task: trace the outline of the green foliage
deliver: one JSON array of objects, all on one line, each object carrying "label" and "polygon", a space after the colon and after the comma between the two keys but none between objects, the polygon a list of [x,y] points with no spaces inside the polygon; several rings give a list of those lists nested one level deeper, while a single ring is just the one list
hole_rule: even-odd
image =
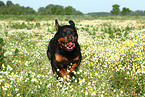
[{"label": "green foliage", "polygon": [[2,69],[2,65],[4,62],[4,48],[3,50],[4,43],[3,38],[0,38],[0,71]]},{"label": "green foliage", "polygon": [[[125,13],[127,12],[122,10],[124,9],[122,9],[121,13],[120,11],[119,14],[119,15],[123,15],[124,14],[130,16],[145,16],[145,11],[141,10],[131,11],[129,8],[129,12]],[[88,13],[88,15],[101,16],[110,16],[115,15],[113,14],[110,12],[111,13],[107,12],[90,12],[92,13]],[[122,11],[124,12],[122,14]],[[126,9],[128,9],[127,7]]]},{"label": "green foliage", "polygon": [[51,13],[54,15],[63,15],[63,6],[57,5],[53,6],[51,9]]},{"label": "green foliage", "polygon": [[116,15],[118,15],[120,11],[120,8],[119,10],[120,5],[116,4],[112,5],[113,9],[112,8],[111,14]]},{"label": "green foliage", "polygon": [[25,14],[35,14],[35,10],[32,9],[34,8],[27,7],[25,8],[24,9]]},{"label": "green foliage", "polygon": [[7,1],[6,4],[9,8],[10,7],[14,5],[12,2],[13,1]]},{"label": "green foliage", "polygon": [[[135,79],[128,75],[126,71],[117,71],[112,73],[115,74],[110,78],[109,82],[112,84],[112,88],[115,90],[117,90],[121,88],[124,89],[124,92],[129,93],[129,91],[132,91],[134,93],[139,93],[139,90],[140,92],[143,88],[143,86],[138,85],[136,82],[139,80],[143,80],[143,79],[142,75],[141,78],[136,80],[137,79]],[[136,87],[136,89],[133,88]]]},{"label": "green foliage", "polygon": [[3,1],[0,1],[0,7],[5,6],[5,5]]},{"label": "green foliage", "polygon": [[[113,39],[117,37],[118,39],[125,40],[129,38],[129,36],[128,35],[131,30],[137,30],[144,29],[145,27],[144,25],[135,27],[133,26],[131,26],[131,24],[126,25],[125,27],[123,26],[119,26],[111,25],[111,23],[104,23],[99,25],[95,28],[93,28],[93,31],[91,33],[89,32],[89,35],[96,35],[94,33],[95,31],[99,31],[100,28],[103,33],[101,38],[104,39],[105,35],[103,34],[105,33],[109,35],[109,38]],[[89,29],[88,27],[84,28],[83,27],[81,28],[87,31],[89,31]]]},{"label": "green foliage", "polygon": [[28,21],[34,21],[35,19],[35,17],[31,16],[27,17],[26,16],[26,21],[30,22]]},{"label": "green foliage", "polygon": [[70,6],[64,8],[64,7],[60,5],[56,5],[50,4],[51,5],[47,5],[44,9],[44,7],[40,7],[38,10],[38,13],[42,15],[47,15],[45,14],[54,15],[82,15],[83,13],[79,11],[75,11],[77,10]]},{"label": "green foliage", "polygon": [[8,28],[20,29],[24,29],[27,28],[25,29],[30,30],[34,28],[40,28],[40,23],[39,22],[33,23],[26,22],[28,23],[24,22],[21,23],[19,22],[15,23],[9,23],[8,27],[7,25]]},{"label": "green foliage", "polygon": [[14,4],[10,1],[7,1],[5,6],[1,3],[3,6],[0,7],[0,14],[5,15],[18,15],[31,14],[35,14],[36,13],[34,9],[33,11],[33,8],[27,7],[26,8],[22,6],[22,7],[18,4]]},{"label": "green foliage", "polygon": [[83,15],[83,13],[79,11],[75,11],[74,10],[73,15]]},{"label": "green foliage", "polygon": [[110,16],[112,15],[108,12],[90,12],[92,13],[88,13],[88,15],[92,15],[103,16]]},{"label": "green foliage", "polygon": [[130,8],[124,8],[126,7],[122,8],[122,13],[121,11],[122,15],[126,15],[130,13],[132,11],[128,9]]},{"label": "green foliage", "polygon": [[70,6],[66,7],[65,7],[64,11],[66,15],[72,15],[72,14],[75,9]]},{"label": "green foliage", "polygon": [[0,1],[0,14],[5,15],[26,15],[24,14],[29,15],[35,14],[46,15],[82,15],[83,13],[79,11],[78,11],[70,6],[64,8],[64,7],[60,5],[56,5],[50,4],[45,7],[41,7],[38,9],[38,13],[34,10],[33,9],[33,8],[21,6],[18,4],[13,4],[12,1],[7,1],[5,6],[4,2]]},{"label": "green foliage", "polygon": [[128,14],[131,16],[138,16],[136,15],[141,16],[145,16],[145,14],[143,10],[135,10],[137,11],[132,11]]},{"label": "green foliage", "polygon": [[39,13],[41,13],[45,12],[45,8],[44,7],[40,7],[38,10]]},{"label": "green foliage", "polygon": [[[83,15],[83,13],[82,12],[77,10],[71,6],[69,6],[65,7],[60,5],[56,5],[50,4],[45,7],[40,7],[36,12],[33,8],[21,6],[18,4],[13,4],[13,2],[11,1],[7,1],[6,4],[2,1],[0,1],[0,15]],[[99,16],[106,16],[119,15],[123,14],[121,15],[137,16],[145,16],[145,14],[143,10],[139,10],[133,11],[129,10],[129,8],[125,8],[125,6],[120,13],[120,11],[119,7],[121,7],[117,4],[115,4],[111,6],[114,8],[112,9],[109,14],[109,12],[96,12],[88,13],[88,15]]]}]

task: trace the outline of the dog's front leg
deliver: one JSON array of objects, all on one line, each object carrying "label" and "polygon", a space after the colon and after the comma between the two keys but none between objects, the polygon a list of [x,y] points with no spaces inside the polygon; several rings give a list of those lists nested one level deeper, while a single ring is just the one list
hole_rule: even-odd
[{"label": "dog's front leg", "polygon": [[71,78],[74,74],[74,71],[77,70],[78,66],[80,65],[81,57],[82,56],[78,56],[73,60],[73,64],[71,68],[70,67],[70,72],[68,74]]}]

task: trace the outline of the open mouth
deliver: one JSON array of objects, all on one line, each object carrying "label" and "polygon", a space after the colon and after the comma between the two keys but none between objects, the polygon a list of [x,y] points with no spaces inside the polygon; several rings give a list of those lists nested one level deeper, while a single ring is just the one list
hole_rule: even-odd
[{"label": "open mouth", "polygon": [[69,43],[62,43],[63,46],[68,50],[73,50],[74,46],[75,48],[75,43],[71,42],[67,42]]}]

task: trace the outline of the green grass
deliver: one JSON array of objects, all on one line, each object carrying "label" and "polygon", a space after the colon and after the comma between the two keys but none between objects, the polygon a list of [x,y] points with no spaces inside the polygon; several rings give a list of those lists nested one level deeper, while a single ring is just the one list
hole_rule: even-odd
[{"label": "green grass", "polygon": [[[145,43],[145,29],[143,17],[135,18],[137,17],[123,17],[119,18],[111,17],[104,17],[80,16],[75,17],[73,16],[44,16],[39,19],[38,16],[31,16],[29,20],[28,16],[21,16],[17,19],[16,17],[12,16],[5,16],[5,21],[3,16],[0,22],[0,38],[3,38],[4,45],[3,47],[4,51],[2,68],[0,72],[0,96],[4,97],[8,96],[35,97],[55,97],[70,96],[74,97],[103,96],[140,96],[145,96],[145,53],[144,49]],[[48,60],[46,52],[47,46],[50,39],[54,36],[55,32],[54,21],[57,17],[60,24],[68,24],[68,20],[71,19],[75,21],[79,36],[79,41],[81,48],[83,59],[74,79],[73,83],[62,81],[64,82],[60,82],[55,79],[55,75],[52,73],[51,66]],[[36,24],[39,23],[39,25]]]}]

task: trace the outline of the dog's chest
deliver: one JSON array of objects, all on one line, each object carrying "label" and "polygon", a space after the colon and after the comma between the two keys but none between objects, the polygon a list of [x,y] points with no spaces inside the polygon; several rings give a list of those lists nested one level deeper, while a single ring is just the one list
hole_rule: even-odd
[{"label": "dog's chest", "polygon": [[57,53],[56,52],[55,57],[56,61],[58,62],[62,62],[66,61],[67,62],[72,63],[75,58],[75,56],[73,55],[61,55]]}]

